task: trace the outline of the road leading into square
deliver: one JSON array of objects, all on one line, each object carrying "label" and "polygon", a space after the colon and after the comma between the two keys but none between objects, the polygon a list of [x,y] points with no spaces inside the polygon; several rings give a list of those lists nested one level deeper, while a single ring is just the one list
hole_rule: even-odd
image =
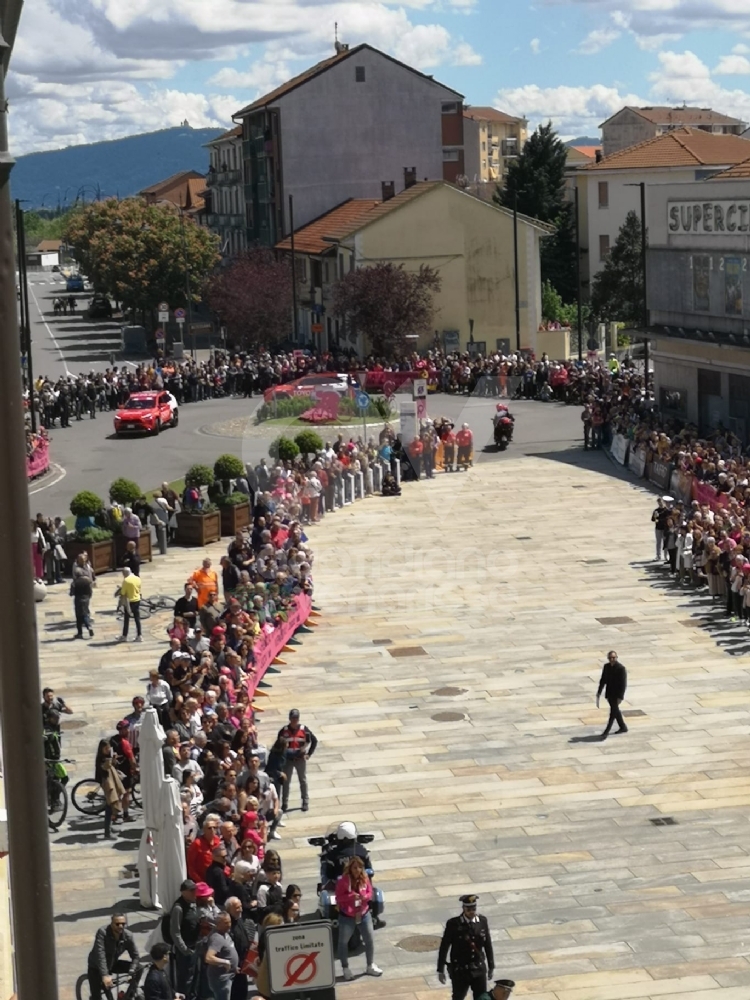
[{"label": "road leading into square", "polygon": [[[691,599],[657,585],[645,562],[653,553],[650,517],[654,496],[614,470],[603,455],[553,448],[516,448],[495,462],[488,458],[464,474],[440,475],[434,482],[406,485],[402,498],[373,498],[337,512],[311,531],[319,622],[274,678],[261,729],[266,743],[294,704],[321,741],[310,768],[311,812],[292,811],[279,845],[286,879],[303,885],[303,911],[313,911],[317,856],[304,839],[346,818],[377,835],[371,855],[387,901],[387,927],[376,933],[376,958],[386,975],[339,986],[342,995],[420,1000],[449,994],[435,979],[436,937],[466,891],[476,891],[493,930],[498,975],[517,980],[517,994],[540,1000],[622,1000],[673,997],[683,1000],[746,1000],[750,994],[750,861],[748,845],[750,699],[746,658],[728,656],[696,622]],[[153,622],[144,646],[113,647],[115,620],[100,612],[95,645],[62,643],[43,633],[43,677],[75,704],[67,751],[89,766],[98,733],[119,718],[161,650],[164,623]],[[134,861],[135,830],[113,849],[95,841],[92,828],[79,824],[53,839],[61,976],[66,991],[112,901],[123,900],[138,931],[146,932],[154,917],[137,909],[134,884],[123,865]],[[601,665],[608,649],[616,649],[629,671],[627,735],[588,743],[607,721],[593,703]],[[181,551],[145,570],[147,592],[177,589],[199,554]],[[50,629],[70,601],[61,591],[39,609]],[[94,604],[107,609],[107,577]]]}]

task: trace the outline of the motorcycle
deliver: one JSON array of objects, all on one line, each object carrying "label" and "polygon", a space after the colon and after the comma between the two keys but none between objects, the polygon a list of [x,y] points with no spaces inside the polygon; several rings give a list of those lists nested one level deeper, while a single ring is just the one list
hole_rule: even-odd
[{"label": "motorcycle", "polygon": [[[331,921],[335,934],[338,924],[338,911],[335,894],[336,880],[330,876],[331,870],[340,867],[337,863],[342,840],[338,835],[341,824],[333,824],[326,832],[324,836],[307,838],[310,845],[320,849],[320,880],[317,886],[318,902],[317,918]],[[374,928],[378,929],[386,925],[381,918],[384,908],[384,898],[382,890],[373,885],[373,896],[370,906]],[[355,930],[349,943],[349,952],[356,952],[363,946],[359,928],[355,926]],[[373,843],[374,834],[356,832],[356,843],[363,845]],[[372,880],[374,872],[369,866],[365,871]],[[354,824],[347,824],[355,829]]]},{"label": "motorcycle", "polygon": [[504,451],[512,440],[514,424],[510,416],[502,416],[497,419],[494,426],[494,442],[500,451]]}]

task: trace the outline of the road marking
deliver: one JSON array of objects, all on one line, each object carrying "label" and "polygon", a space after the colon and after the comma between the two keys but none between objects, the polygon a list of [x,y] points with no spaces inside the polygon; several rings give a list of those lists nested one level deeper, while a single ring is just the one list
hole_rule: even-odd
[{"label": "road marking", "polygon": [[66,376],[71,374],[64,355],[49,325],[39,304],[35,293],[33,287],[30,290],[36,306],[42,321],[47,330],[52,341],[59,354],[64,366]]},{"label": "road marking", "polygon": [[53,486],[60,482],[67,474],[65,469],[55,463],[50,463],[50,472],[54,471],[56,478],[42,484],[35,489],[29,489],[29,496],[36,494]]}]

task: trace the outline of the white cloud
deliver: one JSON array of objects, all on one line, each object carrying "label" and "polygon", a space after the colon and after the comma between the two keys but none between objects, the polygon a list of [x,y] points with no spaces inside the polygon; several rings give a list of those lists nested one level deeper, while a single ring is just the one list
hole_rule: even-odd
[{"label": "white cloud", "polygon": [[732,48],[732,54],[745,55],[750,54],[750,46],[743,43],[739,43]]},{"label": "white cloud", "polygon": [[621,32],[615,28],[608,29],[593,29],[579,45],[575,51],[580,54],[587,55],[595,54],[607,47],[620,37]]},{"label": "white cloud", "polygon": [[719,62],[712,72],[716,75],[739,75],[750,74],[750,60],[744,55],[735,54],[722,56]]},{"label": "white cloud", "polygon": [[[193,124],[229,125],[231,113],[260,92],[264,92],[333,52],[334,22],[338,22],[340,39],[353,45],[365,41],[424,71],[443,66],[478,66],[482,56],[440,23],[413,23],[409,8],[430,12],[472,13],[476,0],[204,0],[37,0],[25,6],[7,88],[16,110],[13,121],[14,152],[106,138],[166,126],[187,118]],[[209,61],[216,64],[206,86],[211,93],[202,96],[199,84],[168,86],[165,82],[188,66],[194,70]],[[84,87],[77,95],[78,107],[72,100],[73,87]]]},{"label": "white cloud", "polygon": [[572,136],[585,134],[594,135],[600,123],[625,104],[643,104],[647,102],[633,94],[622,93],[619,89],[598,84],[590,87],[578,86],[560,86],[552,88],[543,88],[533,85],[516,88],[501,89],[493,102],[495,106],[511,114],[528,117],[532,129],[539,124],[551,120],[559,133]]},{"label": "white cloud", "polygon": [[533,38],[530,42],[530,46],[531,50],[535,55],[540,53],[541,47],[540,38]]},{"label": "white cloud", "polygon": [[678,52],[668,51],[659,54],[660,69],[650,75],[652,98],[660,103],[678,105],[684,103],[695,106],[709,107],[717,111],[750,122],[750,95],[746,90],[724,88],[712,78],[710,69],[691,51]]}]

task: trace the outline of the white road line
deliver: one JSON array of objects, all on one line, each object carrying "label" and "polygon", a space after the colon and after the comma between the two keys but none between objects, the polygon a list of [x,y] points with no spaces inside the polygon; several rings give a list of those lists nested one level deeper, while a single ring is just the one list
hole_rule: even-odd
[{"label": "white road line", "polygon": [[42,484],[35,489],[29,489],[29,496],[36,494],[53,486],[60,482],[66,475],[66,470],[55,463],[50,463],[50,471],[55,470],[55,474],[56,478]]},{"label": "white road line", "polygon": [[30,290],[41,319],[44,324],[55,347],[59,354],[65,369],[66,375],[71,375],[70,371],[63,353],[49,325],[39,304],[35,293],[32,286]]}]

